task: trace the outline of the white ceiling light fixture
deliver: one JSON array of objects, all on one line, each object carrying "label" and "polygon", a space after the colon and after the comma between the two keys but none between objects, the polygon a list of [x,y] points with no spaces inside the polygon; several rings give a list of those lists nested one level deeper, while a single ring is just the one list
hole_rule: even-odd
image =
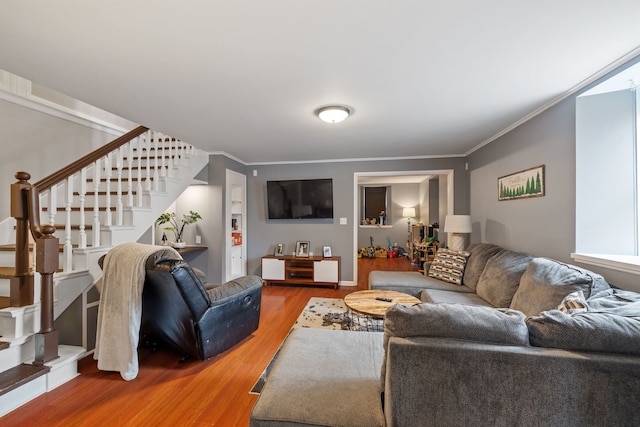
[{"label": "white ceiling light fixture", "polygon": [[348,107],[335,105],[337,106],[327,106],[317,109],[316,113],[321,120],[327,123],[338,123],[346,119],[353,112]]}]

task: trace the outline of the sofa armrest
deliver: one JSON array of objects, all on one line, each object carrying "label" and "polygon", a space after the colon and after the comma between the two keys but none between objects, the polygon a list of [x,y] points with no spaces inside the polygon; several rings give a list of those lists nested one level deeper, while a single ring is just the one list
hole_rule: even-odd
[{"label": "sofa armrest", "polygon": [[253,289],[254,288],[262,286],[263,281],[259,276],[251,275],[247,275],[229,281],[221,285],[209,284],[204,285],[205,288],[210,300],[210,305],[216,305],[224,302],[230,298],[234,298],[241,294]]},{"label": "sofa armrest", "polygon": [[407,338],[391,337],[388,345],[384,397],[384,409],[387,426],[411,425],[417,420],[427,420],[433,426],[456,425],[494,426],[521,425],[626,425],[631,420],[639,420],[640,414],[637,399],[640,394],[640,357],[599,353],[573,352],[555,349],[482,343],[441,338]]}]

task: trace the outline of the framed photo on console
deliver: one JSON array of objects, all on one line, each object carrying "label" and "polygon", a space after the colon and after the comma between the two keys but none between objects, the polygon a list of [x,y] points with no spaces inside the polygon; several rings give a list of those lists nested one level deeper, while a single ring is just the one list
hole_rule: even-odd
[{"label": "framed photo on console", "polygon": [[278,243],[275,248],[274,256],[284,256],[284,244],[282,243]]},{"label": "framed photo on console", "polygon": [[322,247],[323,251],[323,257],[327,258],[332,257],[332,248],[330,245],[326,245]]},{"label": "framed photo on console", "polygon": [[306,241],[297,241],[296,244],[295,256],[298,257],[309,257],[309,254],[310,242]]}]

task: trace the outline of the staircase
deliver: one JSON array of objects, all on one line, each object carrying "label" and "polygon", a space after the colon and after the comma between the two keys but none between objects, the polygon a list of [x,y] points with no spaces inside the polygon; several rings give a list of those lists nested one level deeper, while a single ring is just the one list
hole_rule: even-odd
[{"label": "staircase", "polygon": [[[157,217],[169,207],[208,163],[208,155],[179,140],[139,127],[33,185],[29,184],[29,173],[16,173],[18,181],[12,185],[12,217],[0,222],[0,416],[77,376],[77,360],[87,354],[86,336],[83,347],[58,345],[53,321],[76,299],[90,290],[101,275],[98,259],[116,245],[137,240],[152,227]],[[31,221],[23,219],[24,212],[14,207],[15,199],[26,199],[30,211],[38,212]],[[53,250],[53,256],[43,252],[44,245]],[[27,241],[27,229],[32,231]]]}]

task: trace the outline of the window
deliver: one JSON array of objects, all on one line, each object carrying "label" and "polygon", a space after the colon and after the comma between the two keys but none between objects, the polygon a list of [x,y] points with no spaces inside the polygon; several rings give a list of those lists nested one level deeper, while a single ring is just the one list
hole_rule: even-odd
[{"label": "window", "polygon": [[640,64],[626,70],[579,96],[576,100],[576,238],[574,260],[640,274],[639,233],[638,155],[638,129],[640,96],[632,81],[640,82]]}]

